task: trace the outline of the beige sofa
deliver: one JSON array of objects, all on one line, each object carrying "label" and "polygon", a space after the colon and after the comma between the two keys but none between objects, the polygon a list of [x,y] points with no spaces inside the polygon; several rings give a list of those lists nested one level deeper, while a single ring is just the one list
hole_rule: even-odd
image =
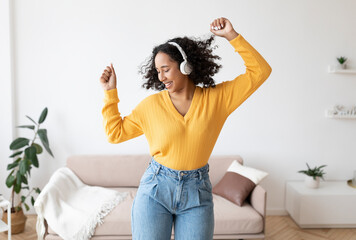
[{"label": "beige sofa", "polygon": [[[78,155],[67,158],[67,165],[85,184],[104,187],[121,191],[128,191],[130,195],[104,218],[104,223],[96,228],[95,234],[92,239],[107,240],[132,239],[131,230],[131,206],[137,190],[141,177],[146,169],[151,158],[151,155]],[[264,239],[265,235],[266,195],[266,191],[259,185],[257,185],[244,204],[240,207],[225,199],[213,193],[215,223],[214,234],[214,239],[240,239],[259,238]],[[209,173],[211,182],[213,187],[222,178],[232,161],[236,159],[242,163],[242,158],[237,155],[232,155],[226,156],[220,155],[218,156],[211,156],[209,163],[210,167]],[[57,240],[62,239],[46,223],[46,240]],[[174,239],[174,230],[173,228],[171,238]]]}]

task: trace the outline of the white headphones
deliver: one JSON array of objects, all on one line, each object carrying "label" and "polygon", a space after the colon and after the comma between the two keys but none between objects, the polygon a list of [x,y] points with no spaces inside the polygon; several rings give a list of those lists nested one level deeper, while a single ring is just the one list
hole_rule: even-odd
[{"label": "white headphones", "polygon": [[185,53],[181,47],[175,42],[169,42],[167,43],[175,46],[176,46],[180,52],[184,60],[180,65],[180,71],[185,75],[189,75],[192,71],[192,67],[187,60],[187,57]]}]

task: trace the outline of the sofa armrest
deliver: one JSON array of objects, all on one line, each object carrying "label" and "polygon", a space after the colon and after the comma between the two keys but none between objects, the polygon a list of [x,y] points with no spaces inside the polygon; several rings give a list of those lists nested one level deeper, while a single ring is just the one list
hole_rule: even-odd
[{"label": "sofa armrest", "polygon": [[266,216],[266,199],[267,195],[266,190],[261,187],[260,185],[256,185],[256,186],[252,192],[250,198],[250,203],[253,208],[265,218]]}]

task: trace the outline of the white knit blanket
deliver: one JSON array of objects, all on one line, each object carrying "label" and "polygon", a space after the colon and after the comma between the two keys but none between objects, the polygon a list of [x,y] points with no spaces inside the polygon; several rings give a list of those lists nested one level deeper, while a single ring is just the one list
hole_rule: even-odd
[{"label": "white knit blanket", "polygon": [[44,218],[50,227],[62,238],[66,240],[87,240],[91,238],[95,231],[97,224],[101,225],[103,223],[102,219],[118,204],[124,200],[127,196],[129,192],[119,192],[102,187],[90,186],[86,185],[77,177],[73,171],[66,167],[62,167],[53,173],[48,183],[43,189],[37,198],[34,205],[37,215],[37,220],[36,229],[39,240],[43,240],[45,232]]}]

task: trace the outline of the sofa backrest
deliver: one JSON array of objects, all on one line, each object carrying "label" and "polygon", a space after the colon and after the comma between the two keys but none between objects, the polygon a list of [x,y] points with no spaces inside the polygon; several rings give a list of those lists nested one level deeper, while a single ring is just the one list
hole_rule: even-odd
[{"label": "sofa backrest", "polygon": [[[66,166],[72,170],[85,184],[89,185],[107,187],[138,187],[141,178],[146,169],[151,158],[150,154],[144,154],[140,155],[75,155],[68,157]],[[209,174],[212,185],[214,186],[223,176],[234,159],[238,160],[242,165],[243,159],[238,155],[216,155],[209,158]]]}]

